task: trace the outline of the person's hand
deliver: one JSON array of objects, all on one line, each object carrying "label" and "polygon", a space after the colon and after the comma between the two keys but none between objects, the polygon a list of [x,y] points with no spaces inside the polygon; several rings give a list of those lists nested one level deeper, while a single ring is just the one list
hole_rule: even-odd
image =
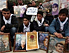
[{"label": "person's hand", "polygon": [[4,32],[0,32],[1,36],[3,33]]},{"label": "person's hand", "polygon": [[66,39],[67,37],[66,41],[66,44],[69,44],[69,37],[67,35]]},{"label": "person's hand", "polygon": [[48,27],[50,25],[47,24],[45,24],[43,25]]},{"label": "person's hand", "polygon": [[35,30],[31,31],[34,32],[38,32]]},{"label": "person's hand", "polygon": [[58,37],[59,38],[63,38],[63,35],[60,33],[55,32],[54,35]]},{"label": "person's hand", "polygon": [[1,28],[1,31],[3,31],[5,27],[5,26],[4,24]]}]

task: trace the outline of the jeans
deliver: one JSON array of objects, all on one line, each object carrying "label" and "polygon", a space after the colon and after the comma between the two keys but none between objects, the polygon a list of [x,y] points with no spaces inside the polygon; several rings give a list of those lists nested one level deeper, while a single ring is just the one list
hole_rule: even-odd
[{"label": "jeans", "polygon": [[50,27],[45,27],[45,32],[48,32],[48,28]]},{"label": "jeans", "polygon": [[10,36],[12,45],[13,47],[14,41],[14,36],[17,31],[18,30],[14,27],[13,26],[10,30]]}]

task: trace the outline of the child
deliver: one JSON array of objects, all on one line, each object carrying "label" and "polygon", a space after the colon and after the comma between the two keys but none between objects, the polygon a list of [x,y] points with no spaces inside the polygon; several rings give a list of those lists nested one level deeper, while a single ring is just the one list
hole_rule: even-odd
[{"label": "child", "polygon": [[47,26],[47,24],[43,24],[46,22],[44,22],[43,13],[42,11],[38,11],[37,16],[37,18],[33,21],[34,29],[34,30],[39,31],[45,31],[45,26]]},{"label": "child", "polygon": [[23,22],[20,26],[18,31],[21,32],[29,32],[34,30],[33,25],[30,21],[30,18],[28,16],[24,16],[23,21]]}]

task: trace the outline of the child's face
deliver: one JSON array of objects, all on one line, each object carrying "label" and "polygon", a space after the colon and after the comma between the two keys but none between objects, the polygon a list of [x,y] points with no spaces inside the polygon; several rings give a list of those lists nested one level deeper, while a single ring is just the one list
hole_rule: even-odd
[{"label": "child's face", "polygon": [[64,48],[63,49],[63,45],[59,44],[56,46],[55,47],[57,52],[62,53]]},{"label": "child's face", "polygon": [[26,25],[30,24],[29,23],[29,19],[28,21],[25,17],[23,20],[23,23]]},{"label": "child's face", "polygon": [[41,20],[43,16],[41,14],[37,14],[37,19],[40,21]]},{"label": "child's face", "polygon": [[66,18],[67,17],[66,14],[59,14],[59,17],[60,21],[64,21]]}]

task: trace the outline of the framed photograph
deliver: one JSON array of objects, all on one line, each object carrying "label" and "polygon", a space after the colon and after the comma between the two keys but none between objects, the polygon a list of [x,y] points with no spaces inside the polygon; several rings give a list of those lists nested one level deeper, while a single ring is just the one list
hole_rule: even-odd
[{"label": "framed photograph", "polygon": [[50,36],[48,49],[48,53],[64,53],[65,45],[65,38],[63,38],[61,39],[54,36]]},{"label": "framed photograph", "polygon": [[69,52],[69,42],[68,44],[69,38],[67,38],[65,44],[66,42],[65,48],[65,52]]},{"label": "framed photograph", "polygon": [[7,8],[7,0],[0,0],[0,10],[4,9],[2,8]]},{"label": "framed photograph", "polygon": [[16,52],[26,52],[26,34],[24,33],[15,33],[15,38],[14,43],[14,47],[13,51]]},{"label": "framed photograph", "polygon": [[26,9],[27,5],[23,5],[25,6],[14,6],[14,13],[16,16],[17,17],[23,17],[24,14]]},{"label": "framed photograph", "polygon": [[43,6],[45,11],[46,11],[46,13],[52,14],[52,4],[49,2],[51,1],[47,2],[46,2],[41,5]]},{"label": "framed photograph", "polygon": [[39,49],[38,38],[38,32],[26,32],[26,50],[30,50]]},{"label": "framed photograph", "polygon": [[11,50],[11,45],[10,38],[10,34],[9,33],[5,33],[1,35],[0,36],[0,49],[1,47],[0,51],[3,52],[10,52]]},{"label": "framed photograph", "polygon": [[46,50],[47,52],[48,46],[49,34],[48,32],[39,32],[39,48],[43,50]]}]

